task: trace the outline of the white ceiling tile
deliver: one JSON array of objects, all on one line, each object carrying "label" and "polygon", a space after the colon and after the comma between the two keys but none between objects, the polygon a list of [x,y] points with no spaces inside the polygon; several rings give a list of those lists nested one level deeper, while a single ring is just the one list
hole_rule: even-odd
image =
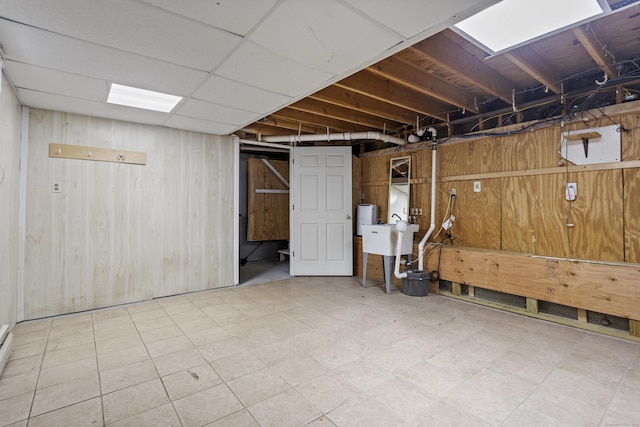
[{"label": "white ceiling tile", "polygon": [[217,69],[216,74],[254,86],[291,97],[307,94],[320,87],[334,76],[332,74],[305,66],[287,59],[251,42],[245,42]]},{"label": "white ceiling tile", "polygon": [[108,85],[106,81],[38,67],[19,62],[11,61],[5,61],[5,71],[11,76],[12,82],[17,88],[28,88],[36,91],[45,92],[76,98],[98,101],[103,101],[106,97],[108,89]]},{"label": "white ceiling tile", "polygon": [[221,77],[215,75],[211,75],[204,84],[193,93],[193,98],[224,105],[236,108],[263,114],[267,111],[271,111],[292,102],[291,98],[285,96]]},{"label": "white ceiling tile", "polygon": [[22,0],[3,3],[2,16],[31,26],[125,51],[209,72],[240,43],[241,37],[177,15],[147,4],[129,0],[109,1],[63,0]]},{"label": "white ceiling tile", "polygon": [[187,99],[179,106],[175,113],[184,116],[219,122],[237,125],[240,125],[250,121],[257,120],[256,113],[232,108],[217,104],[210,103],[193,99]]},{"label": "white ceiling tile", "polygon": [[173,12],[207,24],[242,36],[246,35],[263,17],[273,6],[277,0],[220,0],[216,1],[206,0],[177,1],[175,0],[143,0],[143,1]]},{"label": "white ceiling tile", "polygon": [[112,119],[146,124],[161,125],[167,118],[169,114],[146,110],[74,98],[23,89],[18,89],[18,94],[23,103],[28,107],[79,114]]},{"label": "white ceiling tile", "polygon": [[419,0],[403,0],[400,8],[398,2],[386,0],[345,0],[356,8],[375,19],[404,37],[408,39],[429,30],[433,34],[501,0],[433,0],[429,1]]},{"label": "white ceiling tile", "polygon": [[[402,41],[397,34],[336,0],[287,0],[280,4],[248,38],[254,42],[293,61],[334,74],[341,74],[361,67],[364,63]],[[396,12],[400,12],[396,2],[388,2],[395,4]]]},{"label": "white ceiling tile", "polygon": [[236,130],[237,126],[230,124],[221,123],[176,115],[174,115],[164,123],[164,126],[178,129],[189,130],[205,133],[219,135],[226,135],[230,134]]},{"label": "white ceiling tile", "polygon": [[207,73],[106,47],[100,46],[0,19],[0,39],[7,59],[28,63],[41,67],[105,80],[131,86],[183,96],[192,93],[208,75]]}]

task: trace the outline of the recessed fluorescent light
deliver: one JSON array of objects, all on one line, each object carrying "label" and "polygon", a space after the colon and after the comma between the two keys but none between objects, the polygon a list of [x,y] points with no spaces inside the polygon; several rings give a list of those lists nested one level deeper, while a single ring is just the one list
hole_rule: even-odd
[{"label": "recessed fluorescent light", "polygon": [[456,24],[455,28],[492,53],[497,53],[567,27],[587,20],[605,12],[599,0],[504,0]]},{"label": "recessed fluorescent light", "polygon": [[179,96],[171,95],[159,92],[151,91],[112,83],[107,101],[109,103],[128,106],[145,109],[164,112],[170,112],[183,98]]}]

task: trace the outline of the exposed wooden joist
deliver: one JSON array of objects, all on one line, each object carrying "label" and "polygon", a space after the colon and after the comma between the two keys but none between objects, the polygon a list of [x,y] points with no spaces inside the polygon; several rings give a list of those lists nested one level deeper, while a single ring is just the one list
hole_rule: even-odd
[{"label": "exposed wooden joist", "polygon": [[510,104],[512,89],[514,85],[486,64],[481,59],[474,56],[463,49],[451,40],[439,33],[427,39],[413,45],[410,49],[422,56],[434,62],[453,73],[455,73],[462,79],[480,88],[490,94],[497,97]]},{"label": "exposed wooden joist", "polygon": [[411,124],[415,123],[416,115],[414,111],[393,105],[386,102],[352,91],[348,89],[335,86],[330,86],[309,96],[309,98],[318,100],[340,106],[357,110],[375,116],[405,124]]},{"label": "exposed wooden joist", "polygon": [[560,82],[562,79],[561,73],[552,65],[550,61],[542,56],[531,46],[525,46],[525,47],[504,53],[503,56],[515,64],[520,68],[554,93],[559,94],[562,92]]},{"label": "exposed wooden joist", "polygon": [[396,129],[402,126],[402,124],[394,121],[385,120],[379,117],[369,115],[360,111],[331,104],[326,103],[322,101],[307,98],[290,105],[290,108],[324,116],[330,118],[341,120],[365,126],[369,126],[373,129]]},{"label": "exposed wooden joist", "polygon": [[615,77],[616,75],[615,69],[611,67],[611,64],[615,62],[615,58],[611,56],[613,54],[605,49],[607,48],[601,43],[604,39],[595,23],[591,23],[586,25],[580,26],[573,29],[573,32],[590,56],[607,75],[611,78]]},{"label": "exposed wooden joist", "polygon": [[418,113],[436,118],[443,121],[446,121],[446,112],[451,110],[452,106],[432,98],[428,99],[423,94],[399,85],[368,70],[364,70],[352,76],[337,82],[336,86],[349,89],[356,92],[381,100],[400,107],[416,111]]},{"label": "exposed wooden joist", "polygon": [[390,80],[445,102],[473,112],[478,114],[478,110],[475,106],[474,100],[467,90],[441,79],[434,75],[425,72],[414,65],[392,57],[375,64],[368,69]]},{"label": "exposed wooden joist", "polygon": [[254,127],[266,127],[270,129],[281,129],[278,134],[282,134],[284,129],[285,133],[290,133],[290,131],[306,133],[316,133],[320,131],[324,131],[324,128],[310,125],[305,123],[300,124],[300,121],[290,120],[272,116],[269,116],[261,121],[251,126]]},{"label": "exposed wooden joist", "polygon": [[325,133],[328,126],[331,131],[346,132],[368,131],[372,129],[366,126],[358,125],[340,120],[332,119],[327,117],[290,108],[284,108],[271,115],[270,117],[274,117],[297,121],[304,123],[312,124],[319,127],[324,127],[324,131],[316,133]]}]

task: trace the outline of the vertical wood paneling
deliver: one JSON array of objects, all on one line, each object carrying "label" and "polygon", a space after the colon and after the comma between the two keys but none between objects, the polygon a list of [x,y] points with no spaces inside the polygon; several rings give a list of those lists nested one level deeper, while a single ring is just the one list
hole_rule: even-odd
[{"label": "vertical wood paneling", "polygon": [[502,170],[524,170],[554,167],[558,166],[560,155],[558,154],[560,146],[560,131],[559,127],[551,127],[531,132],[526,132],[505,137],[487,140],[493,142],[500,141]]},{"label": "vertical wood paneling", "polygon": [[[260,158],[250,158],[247,163],[248,173],[248,207],[247,240],[252,241],[283,240],[289,240],[289,194],[267,193],[257,193],[256,190],[263,189],[288,190],[288,188]],[[269,164],[277,170],[288,182],[289,178],[289,160],[268,160]]]},{"label": "vertical wood paneling", "polygon": [[0,96],[0,237],[0,324],[14,324],[17,319],[18,270],[19,266],[18,252],[19,228],[19,174],[21,143],[21,108],[20,104],[8,83],[0,73],[2,88]]},{"label": "vertical wood paneling", "polygon": [[640,173],[640,169],[624,170],[624,231],[625,257],[624,262],[640,263]]},{"label": "vertical wood paneling", "polygon": [[[30,121],[26,255],[25,260],[25,317],[34,318],[107,306],[190,291],[233,285],[233,178],[233,144],[229,138],[41,110],[32,110]],[[47,145],[51,142],[125,149],[147,152],[146,166],[48,158]],[[62,181],[63,193],[50,193],[52,180]]]}]

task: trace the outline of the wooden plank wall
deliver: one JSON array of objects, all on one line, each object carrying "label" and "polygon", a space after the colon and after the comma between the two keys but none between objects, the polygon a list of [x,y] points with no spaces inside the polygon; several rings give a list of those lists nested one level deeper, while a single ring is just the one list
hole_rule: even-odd
[{"label": "wooden plank wall", "polygon": [[[234,145],[230,138],[64,113],[31,109],[29,117],[29,144],[24,292],[26,319],[79,311],[193,291],[233,285],[233,219]],[[148,153],[145,166],[48,158],[48,146],[51,142],[112,148],[125,148]],[[62,193],[51,193],[51,183],[55,180],[62,184]]]},{"label": "wooden plank wall", "polygon": [[19,267],[18,249],[19,245],[19,187],[21,139],[21,106],[11,87],[1,74],[2,88],[0,96],[0,237],[0,325],[7,324],[11,326],[17,322]]},{"label": "wooden plank wall", "polygon": [[[636,164],[602,166],[566,167],[559,164],[560,132],[621,123],[630,132],[621,132],[622,162],[640,160],[640,114],[634,111],[640,109],[640,102],[608,108],[606,117],[595,110],[596,120],[566,124],[563,130],[558,126],[502,137],[491,137],[440,144],[437,155],[436,227],[443,222],[450,189],[456,189],[455,223],[451,230],[455,245],[531,253],[548,256],[619,262],[640,263],[640,201],[637,195],[640,185],[640,171]],[[431,149],[426,144],[419,148],[413,147],[409,152],[394,150],[363,155],[361,161],[362,174],[361,185],[365,194],[365,202],[379,205],[381,218],[386,219],[389,158],[408,154],[412,156],[411,206],[423,208],[423,215],[416,220],[423,232],[429,227]],[[575,202],[565,201],[565,182],[577,182],[578,196]],[[481,192],[473,193],[473,181],[481,182]],[[442,239],[442,232],[436,239]]]},{"label": "wooden plank wall", "polygon": [[[289,240],[289,194],[267,193],[256,193],[257,189],[289,190],[287,186],[265,165],[261,158],[249,158],[248,163],[248,214],[247,241]],[[289,178],[289,162],[281,160],[267,160],[287,181]]]}]

